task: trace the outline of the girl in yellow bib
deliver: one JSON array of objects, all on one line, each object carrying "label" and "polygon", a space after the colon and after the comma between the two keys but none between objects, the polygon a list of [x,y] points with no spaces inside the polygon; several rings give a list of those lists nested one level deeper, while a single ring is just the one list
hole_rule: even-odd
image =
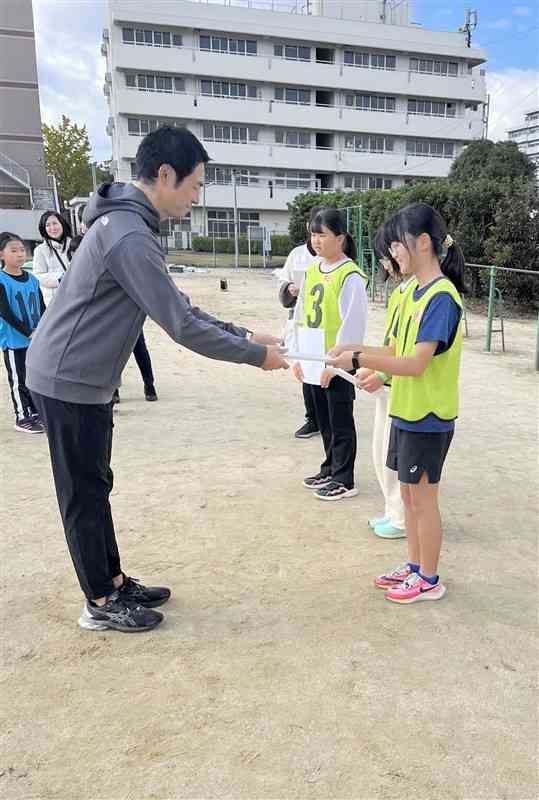
[{"label": "girl in yellow bib", "polygon": [[[391,384],[391,376],[379,371],[363,368],[357,373],[361,380],[361,388],[372,395],[375,400],[375,412],[372,441],[372,458],[377,479],[384,498],[384,516],[371,518],[367,523],[377,536],[387,539],[397,539],[406,537],[403,505],[398,477],[396,473],[386,465],[392,423],[389,414],[389,407]],[[383,224],[377,232],[373,242],[373,250],[385,273],[385,279],[391,277],[399,283],[389,297],[386,314],[386,320],[383,345],[388,346],[391,341],[392,333],[397,323],[399,311],[406,292],[411,290],[416,282],[414,276],[402,276],[398,263],[392,257],[390,251],[391,243],[387,224]]]},{"label": "girl in yellow bib", "polygon": [[[319,329],[324,333],[326,353],[337,344],[348,341],[362,341],[366,325],[368,303],[366,289],[368,279],[355,262],[356,250],[352,237],[348,234],[340,213],[335,209],[328,208],[319,212],[311,222],[311,244],[318,258],[307,270],[295,311],[294,320],[296,325]],[[323,440],[325,456],[318,473],[303,480],[303,486],[314,491],[316,499],[334,501],[357,495],[354,479],[354,471],[357,443],[353,409],[355,394],[354,386],[328,369],[322,375],[327,378],[324,389],[320,385],[308,384],[316,419]],[[292,369],[298,380],[303,381],[301,365],[297,362]]]},{"label": "girl in yellow bib", "polygon": [[413,204],[397,212],[387,223],[391,244],[391,252],[403,273],[416,276],[417,286],[405,294],[390,346],[379,348],[362,346],[333,349],[334,364],[344,368],[367,367],[393,375],[389,411],[393,421],[386,465],[398,473],[405,510],[405,522],[408,544],[408,561],[374,580],[377,587],[386,589],[386,599],[401,603],[441,599],[446,591],[438,576],[438,564],[442,538],[442,529],[438,501],[438,488],[444,462],[453,436],[454,421],[458,415],[458,389],[462,336],[461,320],[464,259],[461,251],[448,233],[445,222],[433,208],[424,204]]}]

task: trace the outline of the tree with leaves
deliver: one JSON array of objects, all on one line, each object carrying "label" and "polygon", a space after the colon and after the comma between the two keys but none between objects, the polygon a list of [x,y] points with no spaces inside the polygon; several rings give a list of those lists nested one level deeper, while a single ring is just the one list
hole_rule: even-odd
[{"label": "tree with leaves", "polygon": [[[44,152],[48,172],[56,176],[60,199],[64,204],[74,196],[87,196],[93,187],[90,158],[91,152],[91,146],[88,137],[86,126],[80,127],[63,114],[59,126],[43,125]],[[109,177],[105,167],[98,169],[97,180],[98,184]]]}]

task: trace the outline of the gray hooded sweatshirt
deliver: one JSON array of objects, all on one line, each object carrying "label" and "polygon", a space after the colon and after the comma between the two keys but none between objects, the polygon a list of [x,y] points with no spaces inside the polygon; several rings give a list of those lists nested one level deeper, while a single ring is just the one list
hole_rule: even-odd
[{"label": "gray hooded sweatshirt", "polygon": [[163,251],[158,241],[159,214],[142,192],[131,184],[112,183],[102,185],[91,199],[85,213],[85,221],[89,228],[58,288],[54,303],[47,310],[33,336],[27,355],[27,386],[34,392],[63,401],[86,404],[109,403],[120,382],[122,372],[142,329],[146,316],[150,317],[166,331],[173,340],[193,351],[213,359],[261,366],[266,356],[266,347],[248,342],[246,329],[219,320],[191,305],[188,297],[178,290],[166,269]]}]

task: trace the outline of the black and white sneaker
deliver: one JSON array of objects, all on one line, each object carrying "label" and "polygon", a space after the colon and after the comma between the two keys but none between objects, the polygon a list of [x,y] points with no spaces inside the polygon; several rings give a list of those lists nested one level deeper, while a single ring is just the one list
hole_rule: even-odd
[{"label": "black and white sneaker", "polygon": [[103,606],[99,606],[87,601],[78,623],[83,629],[98,630],[112,629],[128,633],[142,632],[153,629],[163,621],[164,617],[160,612],[154,611],[122,597],[120,592],[115,591]]},{"label": "black and white sneaker", "polygon": [[332,481],[316,491],[315,495],[318,499],[328,501],[334,501],[353,497],[358,494],[358,490],[356,487],[348,488],[342,483],[336,481]]},{"label": "black and white sneaker", "polygon": [[306,423],[295,432],[295,438],[300,439],[308,439],[313,437],[319,434],[320,432],[318,428],[314,422],[310,420],[307,420]]},{"label": "black and white sneaker", "polygon": [[170,589],[166,587],[146,586],[141,583],[135,578],[124,575],[124,582],[119,590],[121,598],[138,604],[147,608],[153,608],[162,605],[170,598],[171,594]]},{"label": "black and white sneaker", "polygon": [[331,475],[325,476],[319,473],[317,475],[310,477],[305,478],[302,485],[311,490],[319,489],[328,485],[332,483],[332,479]]},{"label": "black and white sneaker", "polygon": [[34,418],[33,416],[17,420],[13,428],[17,431],[26,433],[31,434],[43,434],[45,431],[44,427],[39,418]]}]

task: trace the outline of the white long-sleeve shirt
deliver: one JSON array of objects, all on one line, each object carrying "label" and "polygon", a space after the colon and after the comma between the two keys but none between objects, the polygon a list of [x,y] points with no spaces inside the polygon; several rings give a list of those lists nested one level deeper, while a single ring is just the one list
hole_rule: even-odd
[{"label": "white long-sleeve shirt", "polygon": [[63,249],[59,243],[51,242],[51,247],[47,242],[43,242],[35,248],[33,256],[33,273],[39,281],[43,294],[45,302],[48,305],[53,298],[56,291],[62,278],[69,266],[67,255],[70,239],[68,238]]},{"label": "white long-sleeve shirt", "polygon": [[[365,281],[358,273],[352,273],[345,279],[339,298],[339,312],[342,322],[337,335],[336,344],[362,343],[365,336],[368,313],[368,299]],[[287,344],[289,348],[299,349],[297,342],[297,327],[303,322],[304,314],[304,284],[300,291],[294,314],[294,341],[287,340]],[[345,258],[336,264],[329,266],[321,259],[320,270],[325,273],[330,273],[351,259]]]}]

